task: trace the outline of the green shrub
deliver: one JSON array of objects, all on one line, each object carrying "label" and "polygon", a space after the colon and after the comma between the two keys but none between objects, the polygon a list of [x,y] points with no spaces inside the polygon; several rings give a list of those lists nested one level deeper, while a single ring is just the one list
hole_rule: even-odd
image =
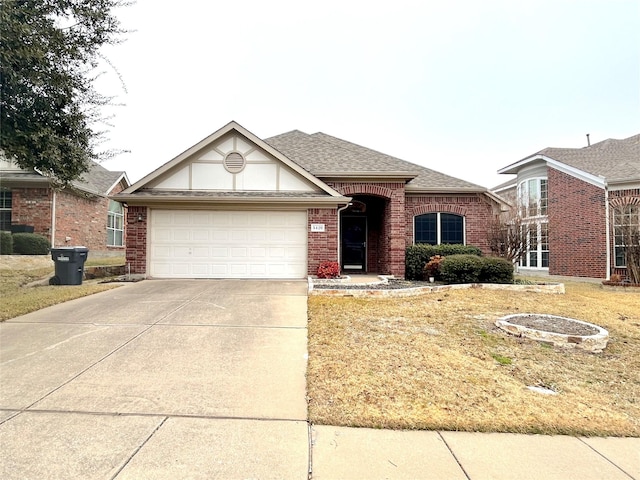
[{"label": "green shrub", "polygon": [[49,253],[50,249],[50,244],[48,239],[41,235],[30,233],[15,233],[13,236],[13,251],[15,254],[30,255],[45,255]]},{"label": "green shrub", "polygon": [[423,271],[426,264],[433,257],[438,255],[443,256],[447,256],[459,254],[465,254],[481,256],[482,252],[479,248],[472,246],[456,244],[443,244],[439,245],[417,244],[407,247],[405,254],[405,277],[409,280],[419,280],[423,279]]},{"label": "green shrub", "polygon": [[514,270],[512,262],[504,258],[492,257],[483,257],[483,265],[480,280],[483,283],[490,283],[509,284],[514,282]]},{"label": "green shrub", "polygon": [[13,252],[13,238],[10,232],[6,231],[0,231],[0,255],[11,255]]},{"label": "green shrub", "polygon": [[475,255],[450,255],[442,261],[440,268],[440,275],[445,283],[479,283],[482,270],[482,258]]},{"label": "green shrub", "polygon": [[503,258],[491,257],[482,257],[471,255],[453,255],[444,258],[441,264],[441,277],[444,282],[453,284],[466,283],[504,283],[509,284],[513,283],[513,266],[511,262]]}]

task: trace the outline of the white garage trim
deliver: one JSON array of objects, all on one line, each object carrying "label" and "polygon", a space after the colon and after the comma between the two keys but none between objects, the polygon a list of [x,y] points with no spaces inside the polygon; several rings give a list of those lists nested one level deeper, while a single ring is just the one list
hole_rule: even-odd
[{"label": "white garage trim", "polygon": [[150,213],[149,258],[149,273],[151,277],[162,278],[304,278],[307,274],[307,211],[231,211],[197,210],[162,210],[152,209]]}]

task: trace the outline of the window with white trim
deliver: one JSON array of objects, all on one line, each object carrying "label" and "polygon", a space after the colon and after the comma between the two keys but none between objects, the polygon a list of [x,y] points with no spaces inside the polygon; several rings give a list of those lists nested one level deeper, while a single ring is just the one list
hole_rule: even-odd
[{"label": "window with white trim", "polygon": [[434,245],[443,244],[465,244],[465,224],[464,217],[456,214],[444,213],[437,212],[420,215],[414,217],[414,243],[418,244],[422,243]]},{"label": "window with white trim", "polygon": [[549,268],[548,215],[548,182],[546,177],[535,177],[521,181],[518,185],[518,207],[519,215],[523,220],[522,230],[526,237],[526,250],[519,261],[519,266],[527,268]]},{"label": "window with white trim", "polygon": [[111,200],[109,206],[107,225],[107,246],[123,246],[124,234],[124,209],[121,203]]},{"label": "window with white trim", "polygon": [[523,230],[526,235],[526,250],[519,262],[519,266],[527,268],[549,268],[549,252],[548,229],[548,223],[540,221],[538,222],[533,222],[522,225]]},{"label": "window with white trim", "polygon": [[616,268],[626,268],[626,256],[625,248],[629,243],[637,240],[639,235],[640,227],[640,206],[636,205],[625,205],[614,209],[614,260]]},{"label": "window with white trim", "polygon": [[535,178],[525,180],[518,185],[518,194],[520,214],[521,218],[526,218],[547,215],[548,199],[548,183],[546,178]]},{"label": "window with white trim", "polygon": [[0,190],[0,230],[10,230],[11,224],[12,202],[12,192],[9,190]]}]

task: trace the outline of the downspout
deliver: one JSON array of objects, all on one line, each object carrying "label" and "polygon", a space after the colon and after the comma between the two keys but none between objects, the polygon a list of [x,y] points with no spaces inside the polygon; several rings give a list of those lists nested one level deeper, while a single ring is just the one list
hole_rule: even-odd
[{"label": "downspout", "polygon": [[341,261],[341,218],[340,213],[353,204],[350,202],[344,206],[337,209],[337,255],[338,265],[341,271],[342,270]]},{"label": "downspout", "polygon": [[606,219],[605,217],[606,227],[606,280],[610,280],[611,270],[611,249],[610,214],[609,199],[608,190],[608,186],[605,182],[604,190],[605,188],[605,211]]},{"label": "downspout", "polygon": [[56,222],[56,190],[52,187],[52,196],[51,219],[51,248],[55,247]]}]

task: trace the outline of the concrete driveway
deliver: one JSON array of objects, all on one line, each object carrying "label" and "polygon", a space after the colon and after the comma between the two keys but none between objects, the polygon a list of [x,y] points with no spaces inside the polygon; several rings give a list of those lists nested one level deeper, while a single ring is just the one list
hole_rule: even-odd
[{"label": "concrete driveway", "polygon": [[0,479],[58,478],[71,479],[207,478],[308,478],[309,461],[305,390],[306,351],[306,282],[219,280],[149,280],[41,310],[0,324]]}]

